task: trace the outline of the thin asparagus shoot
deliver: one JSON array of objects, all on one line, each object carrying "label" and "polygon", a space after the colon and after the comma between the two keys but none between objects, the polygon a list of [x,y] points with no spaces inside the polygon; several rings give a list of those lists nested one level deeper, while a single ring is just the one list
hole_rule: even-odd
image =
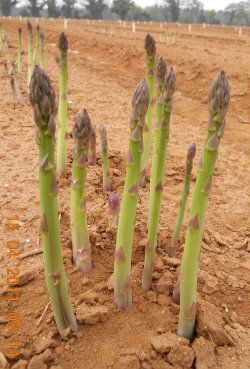
[{"label": "thin asparagus shoot", "polygon": [[40,35],[40,41],[39,43],[40,47],[40,68],[44,70],[44,34],[41,30]]},{"label": "thin asparagus shoot", "polygon": [[66,36],[64,32],[60,34],[58,46],[61,54],[60,57],[60,70],[59,93],[59,118],[58,141],[57,166],[57,169],[60,176],[64,176],[66,174],[67,164],[67,118],[68,100],[67,102],[68,78],[67,56],[68,48],[68,41]]},{"label": "thin asparagus shoot", "polygon": [[10,80],[12,92],[13,100],[14,103],[18,103],[21,99],[21,94],[19,86],[19,80],[17,71],[16,64],[15,62],[12,62],[11,65]]},{"label": "thin asparagus shoot", "polygon": [[193,164],[193,160],[195,156],[196,152],[196,146],[197,145],[193,144],[189,147],[187,154],[186,163],[186,169],[183,189],[179,207],[178,211],[175,225],[170,243],[168,250],[168,254],[171,258],[175,255],[176,251],[176,247],[178,246],[178,242],[182,226],[186,208],[187,200],[189,195],[190,189],[191,176]]},{"label": "thin asparagus shoot", "polygon": [[37,51],[40,50],[40,28],[39,24],[37,24],[36,29],[36,33],[35,44],[33,52],[33,67],[35,66],[37,59]]},{"label": "thin asparagus shoot", "polygon": [[102,161],[103,181],[103,191],[107,193],[109,193],[111,190],[111,186],[109,170],[108,148],[107,132],[106,127],[102,124],[101,123],[99,130],[101,142],[101,157]]},{"label": "thin asparagus shoot", "polygon": [[208,201],[208,197],[211,187],[211,183],[215,165],[218,155],[218,147],[225,128],[225,117],[228,109],[230,97],[230,91],[227,79],[224,71],[221,71],[214,79],[209,94],[209,115],[208,130],[202,155],[200,161],[196,182],[192,199],[184,250],[181,266],[180,281],[180,308],[178,329],[177,334],[191,340],[194,334],[194,330],[196,317],[196,300],[197,280],[202,237],[205,221],[205,217]]},{"label": "thin asparagus shoot", "polygon": [[143,149],[143,141],[142,136],[144,123],[149,101],[149,90],[146,81],[142,80],[138,85],[134,93],[132,100],[132,111],[130,123],[131,134],[130,134],[128,158],[124,187],[121,204],[121,209],[119,219],[116,246],[114,268],[114,298],[117,306],[121,309],[126,311],[130,310],[132,305],[131,282],[131,263],[132,247],[134,232],[134,228],[136,213],[136,209],[138,194],[138,189],[140,180],[141,162],[141,156]]},{"label": "thin asparagus shoot", "polygon": [[33,72],[29,88],[29,97],[34,113],[34,119],[36,126],[36,141],[39,147],[39,173],[40,191],[41,223],[40,229],[42,234],[44,262],[46,282],[50,300],[59,333],[63,338],[67,337],[70,333],[77,331],[77,325],[70,300],[67,279],[65,273],[62,255],[60,236],[60,228],[58,216],[57,195],[58,190],[55,167],[54,148],[56,124],[55,123],[55,118],[57,111],[57,104],[54,90],[47,75],[37,65]]},{"label": "thin asparagus shoot", "polygon": [[22,30],[20,27],[18,30],[18,48],[17,63],[18,79],[20,80],[22,72]]},{"label": "thin asparagus shoot", "polygon": [[89,116],[86,110],[82,110],[75,118],[73,131],[73,135],[75,146],[73,153],[72,175],[71,198],[71,225],[72,235],[73,257],[74,263],[82,273],[90,273],[92,269],[91,250],[87,226],[86,209],[86,167],[90,133],[91,129],[91,124]]},{"label": "thin asparagus shoot", "polygon": [[175,84],[176,78],[174,70],[171,68],[166,74],[164,79],[163,92],[161,97],[163,104],[162,114],[159,113],[158,119],[155,131],[155,139],[153,152],[152,167],[150,186],[149,215],[148,228],[148,235],[147,244],[145,248],[144,270],[143,271],[142,286],[145,291],[147,291],[151,288],[154,260],[157,244],[157,236],[159,224],[163,185],[165,170],[165,161],[169,136],[170,118],[172,108],[172,104],[175,88]]},{"label": "thin asparagus shoot", "polygon": [[119,198],[116,192],[111,192],[109,196],[108,203],[108,208],[109,226],[111,228],[117,228],[119,219],[120,203]]},{"label": "thin asparagus shoot", "polygon": [[150,101],[147,112],[143,132],[143,138],[144,150],[142,154],[142,161],[141,168],[142,166],[141,175],[141,179],[140,183],[143,187],[145,183],[145,176],[147,172],[151,142],[152,128],[153,115],[154,101],[154,86],[155,60],[156,48],[154,38],[148,33],[145,39],[144,47],[146,52],[147,66],[146,71],[147,75],[146,79],[149,90],[150,96]]},{"label": "thin asparagus shoot", "polygon": [[3,52],[3,44],[4,46],[3,40],[4,36],[3,27],[2,23],[0,21],[0,52]]},{"label": "thin asparagus shoot", "polygon": [[33,31],[31,22],[28,19],[27,23],[28,33],[28,69],[27,78],[27,82],[28,88],[30,83],[30,82],[34,67],[33,58]]},{"label": "thin asparagus shoot", "polygon": [[97,161],[96,152],[96,132],[93,126],[90,133],[89,149],[88,154],[88,161],[90,165],[96,165]]}]

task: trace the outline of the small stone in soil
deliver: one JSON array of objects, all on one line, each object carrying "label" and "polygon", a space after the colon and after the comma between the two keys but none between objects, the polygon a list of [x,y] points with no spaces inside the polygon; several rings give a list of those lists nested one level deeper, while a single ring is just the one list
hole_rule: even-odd
[{"label": "small stone in soil", "polygon": [[194,353],[191,347],[187,346],[184,346],[180,344],[176,344],[171,348],[170,352],[167,357],[168,361],[175,367],[186,369],[192,367],[195,357]]},{"label": "small stone in soil", "polygon": [[151,339],[151,344],[155,350],[159,353],[163,354],[168,353],[170,352],[171,348],[178,344],[182,346],[188,346],[190,341],[182,337],[180,337],[173,333],[169,332],[166,333],[162,334],[163,335],[153,336]]}]

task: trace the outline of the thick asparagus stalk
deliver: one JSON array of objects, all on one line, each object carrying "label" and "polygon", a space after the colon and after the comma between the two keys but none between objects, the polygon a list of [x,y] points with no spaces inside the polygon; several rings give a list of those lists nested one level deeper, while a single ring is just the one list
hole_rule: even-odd
[{"label": "thick asparagus stalk", "polygon": [[39,154],[40,168],[39,172],[40,182],[40,202],[42,218],[41,227],[43,246],[45,274],[50,300],[59,332],[62,337],[66,337],[71,332],[76,332],[77,326],[70,300],[68,289],[68,284],[64,269],[61,246],[60,235],[60,227],[58,218],[57,195],[58,190],[55,167],[54,152],[55,133],[56,127],[55,122],[55,118],[57,111],[57,104],[54,90],[47,75],[36,65],[31,80],[29,98],[33,109],[36,126],[36,140],[39,147]]},{"label": "thick asparagus stalk", "polygon": [[184,216],[186,208],[187,201],[190,190],[191,175],[193,164],[193,160],[196,153],[196,146],[197,145],[193,144],[189,147],[187,154],[186,165],[186,170],[183,189],[177,216],[175,225],[170,243],[168,250],[168,254],[171,258],[175,255],[177,244],[178,246],[178,241],[181,230],[183,223]]},{"label": "thick asparagus stalk", "polygon": [[67,139],[66,135],[67,131],[67,113],[68,103],[67,99],[68,79],[67,56],[68,46],[68,41],[66,36],[63,31],[60,35],[59,40],[58,46],[61,53],[60,62],[60,71],[59,94],[59,118],[58,141],[57,168],[59,175],[64,176],[66,172],[67,166]]},{"label": "thick asparagus stalk", "polygon": [[142,283],[143,288],[147,291],[151,288],[154,258],[157,244],[157,235],[160,216],[161,203],[163,187],[163,183],[165,170],[165,164],[167,145],[169,136],[170,116],[172,107],[172,103],[175,87],[176,76],[172,68],[166,73],[164,83],[162,100],[163,98],[163,108],[160,120],[160,112],[155,132],[155,138],[152,165],[152,171],[150,185],[149,216],[147,245],[145,249],[145,256]]},{"label": "thick asparagus stalk", "polygon": [[91,129],[89,143],[88,160],[88,161],[90,165],[96,165],[97,161],[96,152],[96,132],[93,126]]},{"label": "thick asparagus stalk", "polygon": [[191,208],[189,218],[190,219],[187,230],[183,256],[181,267],[180,282],[180,309],[178,330],[177,334],[190,339],[193,337],[196,314],[196,298],[197,280],[201,243],[205,220],[205,215],[207,207],[208,197],[210,190],[212,177],[218,154],[219,143],[224,131],[225,123],[225,116],[228,109],[230,97],[230,92],[228,82],[223,70],[214,78],[209,94],[209,117],[208,130],[204,149],[201,158],[196,182],[194,192],[192,198]]},{"label": "thick asparagus stalk", "polygon": [[146,68],[147,76],[147,84],[149,89],[150,97],[150,101],[145,119],[145,123],[143,131],[143,138],[144,150],[142,154],[141,165],[142,170],[141,171],[141,179],[140,184],[144,187],[145,177],[146,173],[148,164],[151,142],[152,124],[153,119],[154,97],[154,83],[155,61],[155,55],[156,51],[155,42],[151,35],[147,34],[144,45],[146,53],[147,65],[147,70]]},{"label": "thick asparagus stalk", "polygon": [[106,127],[102,124],[99,129],[101,142],[101,157],[102,161],[103,179],[103,191],[107,193],[109,193],[111,190],[111,185],[109,173],[109,166],[108,151],[108,147],[107,134]]},{"label": "thick asparagus stalk", "polygon": [[117,228],[119,219],[120,203],[119,198],[116,192],[111,192],[108,201],[108,210],[109,222],[109,226],[112,228]]},{"label": "thick asparagus stalk", "polygon": [[84,110],[76,116],[73,131],[73,136],[75,144],[75,148],[73,152],[72,177],[71,196],[71,222],[72,234],[73,256],[74,263],[79,269],[81,271],[85,273],[90,273],[92,269],[91,250],[88,233],[86,214],[86,167],[87,157],[91,127],[90,119],[86,110]]},{"label": "thick asparagus stalk", "polygon": [[33,32],[32,25],[28,19],[27,23],[28,33],[29,33],[28,38],[28,69],[27,78],[27,82],[28,88],[30,83],[30,82],[34,67],[33,52]]},{"label": "thick asparagus stalk", "polygon": [[19,80],[21,78],[22,70],[22,30],[20,27],[18,30],[18,48],[17,65],[18,76]]},{"label": "thick asparagus stalk", "polygon": [[136,208],[138,193],[138,188],[140,179],[141,163],[141,156],[143,149],[143,141],[142,136],[144,123],[149,101],[149,90],[146,81],[142,80],[138,85],[134,93],[132,101],[132,112],[130,125],[131,131],[129,146],[128,160],[127,164],[125,181],[121,205],[116,245],[114,269],[114,298],[118,307],[126,311],[130,309],[132,305],[131,282],[131,262],[132,246],[134,231],[134,226],[136,214]]},{"label": "thick asparagus stalk", "polygon": [[43,69],[44,69],[44,33],[42,32],[40,32],[40,43],[39,41],[40,49],[40,68]]}]

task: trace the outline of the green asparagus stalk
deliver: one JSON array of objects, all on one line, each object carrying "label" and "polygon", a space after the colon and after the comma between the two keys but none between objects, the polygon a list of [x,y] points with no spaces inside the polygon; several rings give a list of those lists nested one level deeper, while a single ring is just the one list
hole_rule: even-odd
[{"label": "green asparagus stalk", "polygon": [[58,188],[57,183],[55,167],[54,151],[55,133],[56,127],[55,122],[55,118],[57,111],[57,104],[54,90],[47,75],[37,66],[36,66],[32,75],[29,91],[29,97],[33,109],[36,126],[36,140],[39,147],[39,154],[40,168],[39,172],[40,182],[40,202],[42,218],[41,227],[43,247],[45,274],[50,301],[54,314],[58,330],[62,337],[67,337],[72,332],[76,332],[77,326],[70,300],[68,289],[68,284],[64,269],[61,246],[60,235],[60,228],[58,216],[57,197]]},{"label": "green asparagus stalk", "polygon": [[116,227],[117,229],[119,219],[120,203],[118,195],[117,196],[116,192],[111,192],[109,196],[108,203],[108,207],[109,225],[110,227],[115,229]]},{"label": "green asparagus stalk", "polygon": [[36,31],[35,46],[33,52],[33,68],[36,64],[37,56],[37,51],[40,50],[40,27],[38,23],[36,27]]},{"label": "green asparagus stalk", "polygon": [[20,27],[18,30],[18,48],[17,65],[18,76],[19,80],[21,78],[22,70],[22,30]]},{"label": "green asparagus stalk", "polygon": [[1,22],[0,23],[0,52],[3,52],[3,26]]},{"label": "green asparagus stalk", "polygon": [[27,82],[28,88],[30,83],[30,82],[34,67],[33,54],[33,32],[32,25],[28,19],[27,23],[28,33],[29,33],[28,38],[28,69],[27,78]]},{"label": "green asparagus stalk", "polygon": [[143,289],[147,291],[151,288],[153,268],[153,264],[157,245],[157,237],[160,214],[164,175],[165,171],[165,163],[167,147],[169,136],[170,117],[171,113],[173,96],[174,95],[176,78],[175,73],[172,68],[166,73],[165,77],[162,96],[163,104],[162,114],[159,113],[159,119],[157,122],[155,133],[155,138],[152,163],[152,171],[150,185],[149,216],[147,245],[145,249],[145,256],[142,283]]},{"label": "green asparagus stalk", "polygon": [[14,103],[18,103],[19,102],[21,98],[21,94],[19,86],[19,80],[17,71],[16,64],[15,62],[12,62],[11,65],[10,80],[12,92],[13,100]]},{"label": "green asparagus stalk", "polygon": [[130,310],[132,305],[131,282],[131,259],[134,230],[134,226],[136,214],[136,208],[140,178],[141,164],[141,156],[143,149],[143,141],[142,136],[144,123],[149,101],[149,90],[146,81],[142,80],[138,85],[134,93],[132,101],[132,112],[130,124],[131,132],[129,144],[129,150],[125,181],[121,205],[116,244],[115,260],[114,265],[114,298],[116,303],[119,308],[126,311]]},{"label": "green asparagus stalk", "polygon": [[73,131],[73,135],[75,146],[73,153],[72,175],[71,198],[71,223],[72,233],[73,259],[74,263],[82,273],[90,273],[92,270],[91,249],[89,240],[86,215],[86,166],[91,124],[90,119],[86,110],[85,110],[76,115]]},{"label": "green asparagus stalk", "polygon": [[196,146],[197,145],[193,144],[189,147],[187,154],[186,165],[186,170],[182,195],[178,212],[175,225],[170,243],[168,250],[168,254],[171,258],[172,257],[174,256],[176,252],[176,248],[178,245],[178,241],[181,230],[183,223],[184,216],[186,208],[187,201],[190,190],[191,175],[193,164],[193,160],[196,153]]},{"label": "green asparagus stalk", "polygon": [[99,129],[101,142],[101,157],[102,161],[103,179],[103,191],[107,193],[109,193],[111,190],[111,185],[109,171],[109,166],[108,151],[108,147],[107,134],[106,127],[102,124]]},{"label": "green asparagus stalk", "polygon": [[42,32],[40,32],[40,43],[39,41],[40,47],[40,68],[44,70],[44,33]]},{"label": "green asparagus stalk", "polygon": [[201,158],[196,182],[192,200],[186,237],[181,267],[180,282],[180,307],[178,331],[177,334],[190,339],[193,337],[196,317],[196,300],[197,278],[198,273],[201,244],[209,193],[211,186],[211,182],[218,154],[218,147],[225,128],[225,116],[228,109],[230,97],[230,92],[228,82],[223,70],[214,78],[209,94],[209,119],[207,136],[205,142],[205,146]]},{"label": "green asparagus stalk", "polygon": [[156,51],[155,42],[151,35],[147,34],[144,45],[146,53],[147,65],[147,77],[146,79],[149,90],[150,96],[150,101],[147,112],[143,132],[143,138],[144,150],[142,154],[141,165],[142,170],[141,173],[141,178],[140,185],[144,187],[145,181],[145,176],[147,172],[148,162],[151,143],[152,123],[153,119],[154,97],[154,83],[155,61],[155,55]]},{"label": "green asparagus stalk", "polygon": [[94,127],[91,128],[89,143],[88,160],[89,164],[92,165],[96,165],[97,161],[96,154],[96,133]]},{"label": "green asparagus stalk", "polygon": [[58,149],[57,164],[57,168],[59,175],[63,176],[66,174],[67,164],[67,115],[68,103],[67,99],[68,79],[67,55],[68,47],[68,41],[66,36],[63,31],[60,35],[59,40],[58,46],[61,54],[60,59],[60,70],[59,93],[59,118],[58,141]]}]

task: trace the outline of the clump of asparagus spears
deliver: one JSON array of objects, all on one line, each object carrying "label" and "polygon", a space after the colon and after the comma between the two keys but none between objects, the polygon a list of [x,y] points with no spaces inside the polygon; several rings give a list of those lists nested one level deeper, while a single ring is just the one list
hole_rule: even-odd
[{"label": "clump of asparagus spears", "polygon": [[89,116],[86,110],[82,110],[75,118],[73,131],[73,135],[75,146],[73,153],[72,175],[71,198],[71,220],[72,234],[73,256],[74,263],[78,268],[81,271],[85,273],[90,273],[92,269],[91,252],[87,226],[86,211],[86,168],[87,158],[91,128],[91,124]]},{"label": "clump of asparagus spears", "polygon": [[[172,107],[172,102],[175,89],[175,84],[176,78],[174,70],[171,68],[165,75],[163,86],[162,85],[162,78],[159,78],[159,90],[163,90],[159,97],[158,118],[155,133],[155,138],[153,154],[151,179],[150,184],[149,216],[148,227],[148,235],[147,244],[145,248],[145,256],[142,283],[143,289],[147,291],[151,288],[154,258],[157,244],[157,237],[160,215],[161,203],[163,188],[163,184],[165,169],[165,162],[167,146],[169,136],[170,118]],[[164,69],[165,63],[161,59],[158,65],[158,76],[162,76],[162,72]]]},{"label": "clump of asparagus spears", "polygon": [[111,190],[111,185],[109,171],[109,166],[108,151],[108,147],[107,132],[106,127],[102,124],[101,123],[99,130],[101,142],[101,157],[102,161],[103,179],[103,191],[107,193],[109,193]]},{"label": "clump of asparagus spears", "polygon": [[154,82],[155,64],[155,60],[156,48],[154,38],[148,33],[145,39],[144,46],[146,52],[147,66],[146,70],[147,72],[147,76],[146,78],[150,96],[150,101],[145,119],[145,123],[143,131],[143,138],[144,150],[142,154],[141,165],[142,170],[141,171],[141,179],[140,184],[144,187],[145,177],[146,173],[148,164],[151,140],[152,126],[153,117],[154,99]]},{"label": "clump of asparagus spears", "polygon": [[60,70],[59,93],[59,118],[58,141],[57,166],[58,173],[63,176],[66,174],[67,164],[67,116],[68,102],[67,98],[68,82],[67,52],[68,52],[68,41],[66,36],[64,32],[60,34],[58,46],[61,54],[60,59]]},{"label": "clump of asparagus spears", "polygon": [[29,98],[33,109],[36,128],[36,141],[39,147],[39,162],[40,202],[42,218],[40,229],[42,234],[45,274],[51,305],[53,310],[58,330],[62,337],[67,337],[72,332],[76,332],[77,328],[76,321],[71,304],[68,289],[68,284],[64,269],[61,246],[60,235],[60,228],[58,216],[57,195],[58,189],[56,175],[54,154],[55,132],[56,128],[55,121],[55,117],[57,113],[57,104],[54,90],[47,75],[37,65],[33,72],[29,88]]},{"label": "clump of asparagus spears", "polygon": [[211,188],[211,183],[215,165],[218,155],[218,147],[225,128],[225,117],[228,109],[230,97],[230,92],[228,82],[223,70],[214,78],[209,94],[209,115],[208,130],[204,149],[201,157],[195,186],[190,211],[183,256],[181,265],[180,282],[180,309],[178,329],[177,334],[189,339],[193,339],[195,325],[196,313],[196,297],[197,281],[201,244],[209,193]]},{"label": "clump of asparagus spears", "polygon": [[96,165],[97,161],[96,152],[96,132],[93,126],[91,129],[89,143],[88,160],[88,161],[90,165]]},{"label": "clump of asparagus spears", "polygon": [[134,226],[136,214],[136,208],[140,178],[141,166],[141,157],[143,150],[143,128],[145,121],[145,117],[148,107],[150,97],[146,81],[142,80],[138,85],[134,93],[132,101],[132,111],[130,123],[131,135],[130,133],[129,149],[124,188],[122,197],[117,236],[114,267],[114,298],[116,303],[119,308],[126,311],[130,310],[132,305],[131,282],[131,264],[132,246],[134,231]]},{"label": "clump of asparagus spears", "polygon": [[189,195],[192,170],[193,164],[193,160],[195,156],[196,152],[196,146],[197,145],[193,144],[189,147],[187,154],[186,163],[186,169],[183,189],[177,216],[175,225],[170,243],[168,250],[168,254],[171,258],[172,257],[174,256],[176,252],[176,248],[178,245],[178,241],[183,223],[184,216],[186,208],[187,200]]}]

